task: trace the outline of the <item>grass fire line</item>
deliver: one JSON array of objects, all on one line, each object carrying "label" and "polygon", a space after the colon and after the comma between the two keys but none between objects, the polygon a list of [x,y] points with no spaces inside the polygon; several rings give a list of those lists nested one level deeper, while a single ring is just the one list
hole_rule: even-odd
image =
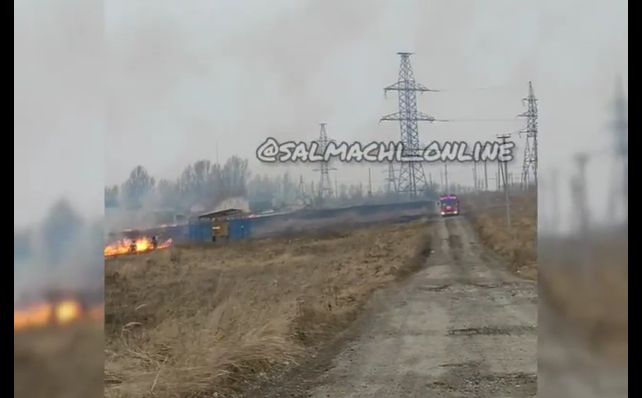
[{"label": "grass fire line", "polygon": [[85,310],[79,301],[72,299],[67,299],[55,304],[47,303],[43,303],[26,308],[22,310],[14,310],[14,332],[56,326],[63,326],[73,324],[84,321],[99,322],[103,322],[104,318],[104,305],[99,305]]},{"label": "grass fire line", "polygon": [[169,248],[173,243],[172,239],[169,239],[163,243],[159,243],[155,248],[151,238],[145,237],[135,239],[124,239],[109,245],[104,248],[104,257],[106,258],[124,255],[137,254],[141,254],[156,250]]}]

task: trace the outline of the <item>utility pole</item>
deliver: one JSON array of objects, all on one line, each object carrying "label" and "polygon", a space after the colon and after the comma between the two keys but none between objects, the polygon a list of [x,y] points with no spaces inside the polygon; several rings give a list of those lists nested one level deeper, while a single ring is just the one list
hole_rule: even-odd
[{"label": "utility pole", "polygon": [[489,190],[488,176],[487,163],[485,160],[483,165],[484,177],[484,190],[487,191]]},{"label": "utility pole", "polygon": [[[330,170],[337,170],[334,168],[330,168],[327,161],[321,161],[319,169],[314,169],[313,171],[320,171],[320,178],[318,186],[318,196],[321,201],[326,198],[332,197],[333,193],[332,185],[330,180],[329,173]],[[324,154],[329,143],[335,140],[329,140],[326,131],[326,123],[320,123],[320,131],[319,138],[317,142],[319,146],[318,151],[319,154]]]},{"label": "utility pole", "polygon": [[446,162],[444,162],[444,172],[445,186],[445,190],[444,194],[446,195],[450,195],[450,189],[448,175],[448,163]]},{"label": "utility pole", "polygon": [[558,174],[558,170],[553,169],[551,175],[551,194],[552,198],[551,209],[552,219],[551,226],[552,232],[558,232],[560,219],[559,185]]},{"label": "utility pole", "polygon": [[474,191],[476,195],[478,192],[478,187],[477,168],[477,163],[475,162],[473,162],[473,173]]},{"label": "utility pole", "polygon": [[[410,61],[411,53],[403,52],[398,53],[401,58],[398,81],[384,89],[385,95],[390,91],[398,91],[399,112],[382,117],[380,121],[395,121],[400,123],[400,141],[404,146],[404,156],[421,156],[422,151],[419,139],[418,121],[435,122],[433,117],[417,110],[417,93],[439,91],[429,89],[415,81],[414,73]],[[419,192],[426,188],[427,182],[421,161],[414,162],[403,162],[400,166],[398,182],[398,192],[407,194],[412,197],[417,197]]]},{"label": "utility pole", "polygon": [[372,197],[373,193],[372,192],[372,182],[371,169],[369,166],[368,171],[368,197]]},{"label": "utility pole", "polygon": [[580,236],[583,267],[589,267],[591,262],[591,250],[590,227],[589,213],[587,205],[586,180],[586,167],[589,160],[589,155],[585,153],[581,153],[576,156],[575,160],[577,165],[578,172],[573,181],[573,201],[576,212],[575,219],[578,221],[576,227]]},{"label": "utility pole", "polygon": [[538,101],[534,93],[532,82],[529,82],[529,94],[523,100],[527,108],[526,112],[519,115],[519,117],[526,118],[527,122],[526,128],[521,133],[525,133],[526,139],[524,154],[524,158],[522,170],[522,186],[525,191],[530,185],[532,177],[536,187],[537,185],[538,155]]},{"label": "utility pole", "polygon": [[[506,219],[507,227],[511,232],[512,228],[511,222],[510,199],[508,179],[508,166],[507,162],[500,162],[501,173],[504,187],[505,199],[506,215]],[[503,143],[501,144],[506,144],[506,142],[511,136],[511,134],[501,134],[496,137]]]}]

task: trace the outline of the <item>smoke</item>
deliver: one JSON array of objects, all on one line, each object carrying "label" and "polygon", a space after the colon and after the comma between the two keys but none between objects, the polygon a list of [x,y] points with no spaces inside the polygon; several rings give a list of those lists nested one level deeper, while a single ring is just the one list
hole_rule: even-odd
[{"label": "smoke", "polygon": [[238,197],[230,198],[225,200],[220,204],[216,208],[214,211],[220,211],[228,209],[237,209],[241,210],[245,212],[250,212],[250,207],[249,202],[246,198]]},{"label": "smoke", "polygon": [[104,243],[102,220],[90,220],[80,215],[67,200],[60,200],[51,208],[43,221],[30,228],[14,229],[14,304],[18,304],[22,300],[42,299],[48,290],[59,288],[76,290],[95,289],[103,285],[103,255],[102,250]]},{"label": "smoke", "polygon": [[103,236],[101,220],[103,212],[104,130],[104,47],[102,10],[90,1],[21,0],[14,3],[14,302],[24,294],[43,294],[44,288],[59,287],[77,289],[102,285],[102,252]]}]

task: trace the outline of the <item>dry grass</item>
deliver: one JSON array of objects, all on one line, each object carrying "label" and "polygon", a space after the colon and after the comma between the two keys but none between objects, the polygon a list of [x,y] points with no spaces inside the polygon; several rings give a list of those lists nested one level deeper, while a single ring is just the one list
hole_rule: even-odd
[{"label": "dry grass", "polygon": [[77,325],[71,328],[60,329],[54,328],[21,332],[14,332],[14,398],[98,398],[104,396],[103,382],[104,364],[104,337],[102,325],[89,324],[91,325]]},{"label": "dry grass", "polygon": [[[582,245],[572,238],[543,241],[539,244],[540,258],[537,262],[537,203],[535,191],[512,197],[512,207],[513,235],[509,234],[506,224],[504,201],[503,195],[494,193],[465,199],[466,210],[470,210],[470,218],[484,243],[507,260],[510,270],[526,278],[537,278],[541,298],[548,304],[546,308],[554,311],[583,332],[591,349],[601,356],[619,362],[628,362],[628,235],[621,231],[610,231],[595,235],[589,245]],[[586,246],[591,248],[592,252],[588,260],[583,260],[583,254]]]},{"label": "dry grass", "polygon": [[550,260],[543,261],[538,281],[540,296],[544,297],[550,308],[563,316],[585,332],[587,341],[593,352],[616,362],[628,363],[628,235],[615,234],[597,238],[590,244],[594,254],[583,264],[579,255],[582,251],[572,242],[541,242],[542,251],[547,250],[556,253]]},{"label": "dry grass", "polygon": [[106,264],[106,334],[107,356],[105,368],[106,396],[115,398],[144,397],[219,397],[234,396],[245,388],[268,378],[310,356],[318,349],[333,339],[354,320],[373,291],[407,274],[422,264],[429,251],[429,236],[425,222],[322,234],[295,239],[285,238],[243,242],[229,245],[208,245],[177,248],[144,256],[115,259]]},{"label": "dry grass", "polygon": [[502,194],[490,193],[462,198],[463,211],[467,213],[482,242],[489,248],[501,256],[506,262],[511,271],[527,279],[537,279],[537,194],[534,190],[514,195],[511,199],[511,230],[507,228],[504,198]]}]

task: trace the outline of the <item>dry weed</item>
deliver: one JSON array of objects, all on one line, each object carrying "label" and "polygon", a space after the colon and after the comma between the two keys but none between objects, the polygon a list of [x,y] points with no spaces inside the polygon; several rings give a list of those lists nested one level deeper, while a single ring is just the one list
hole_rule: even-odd
[{"label": "dry weed", "polygon": [[628,236],[616,234],[609,236],[600,236],[591,243],[592,255],[583,263],[577,242],[570,239],[566,242],[542,242],[542,251],[554,252],[553,256],[542,264],[538,282],[540,293],[548,305],[547,309],[554,311],[578,326],[578,330],[582,331],[591,349],[601,356],[617,362],[628,362]]},{"label": "dry weed", "polygon": [[269,239],[228,244],[179,247],[143,256],[115,259],[106,264],[106,332],[107,355],[105,369],[106,396],[114,398],[232,396],[309,356],[340,333],[357,315],[373,291],[399,278],[423,262],[429,240],[426,223],[418,223],[355,230],[295,238]]},{"label": "dry weed", "polygon": [[534,190],[514,195],[511,199],[511,229],[507,228],[506,215],[506,209],[504,205],[504,198],[502,194],[488,193],[462,198],[463,210],[470,219],[482,242],[489,248],[501,256],[507,263],[511,271],[527,279],[537,279],[537,194]]},{"label": "dry weed", "polygon": [[[527,278],[537,278],[540,296],[547,305],[546,310],[552,310],[578,328],[584,335],[593,352],[603,357],[622,362],[628,361],[628,234],[618,230],[604,232],[594,236],[589,244],[582,245],[577,238],[557,238],[540,242],[539,253],[541,258],[537,261],[537,203],[535,191],[511,197],[512,235],[507,229],[503,194],[492,193],[463,198],[465,209],[485,245],[506,259],[511,270]],[[584,256],[587,246],[591,251],[590,256]]]},{"label": "dry weed", "polygon": [[94,324],[88,325],[83,324],[67,328],[51,328],[18,332],[14,332],[14,398],[98,398],[104,396],[103,381],[104,357],[104,336],[102,327]]}]

